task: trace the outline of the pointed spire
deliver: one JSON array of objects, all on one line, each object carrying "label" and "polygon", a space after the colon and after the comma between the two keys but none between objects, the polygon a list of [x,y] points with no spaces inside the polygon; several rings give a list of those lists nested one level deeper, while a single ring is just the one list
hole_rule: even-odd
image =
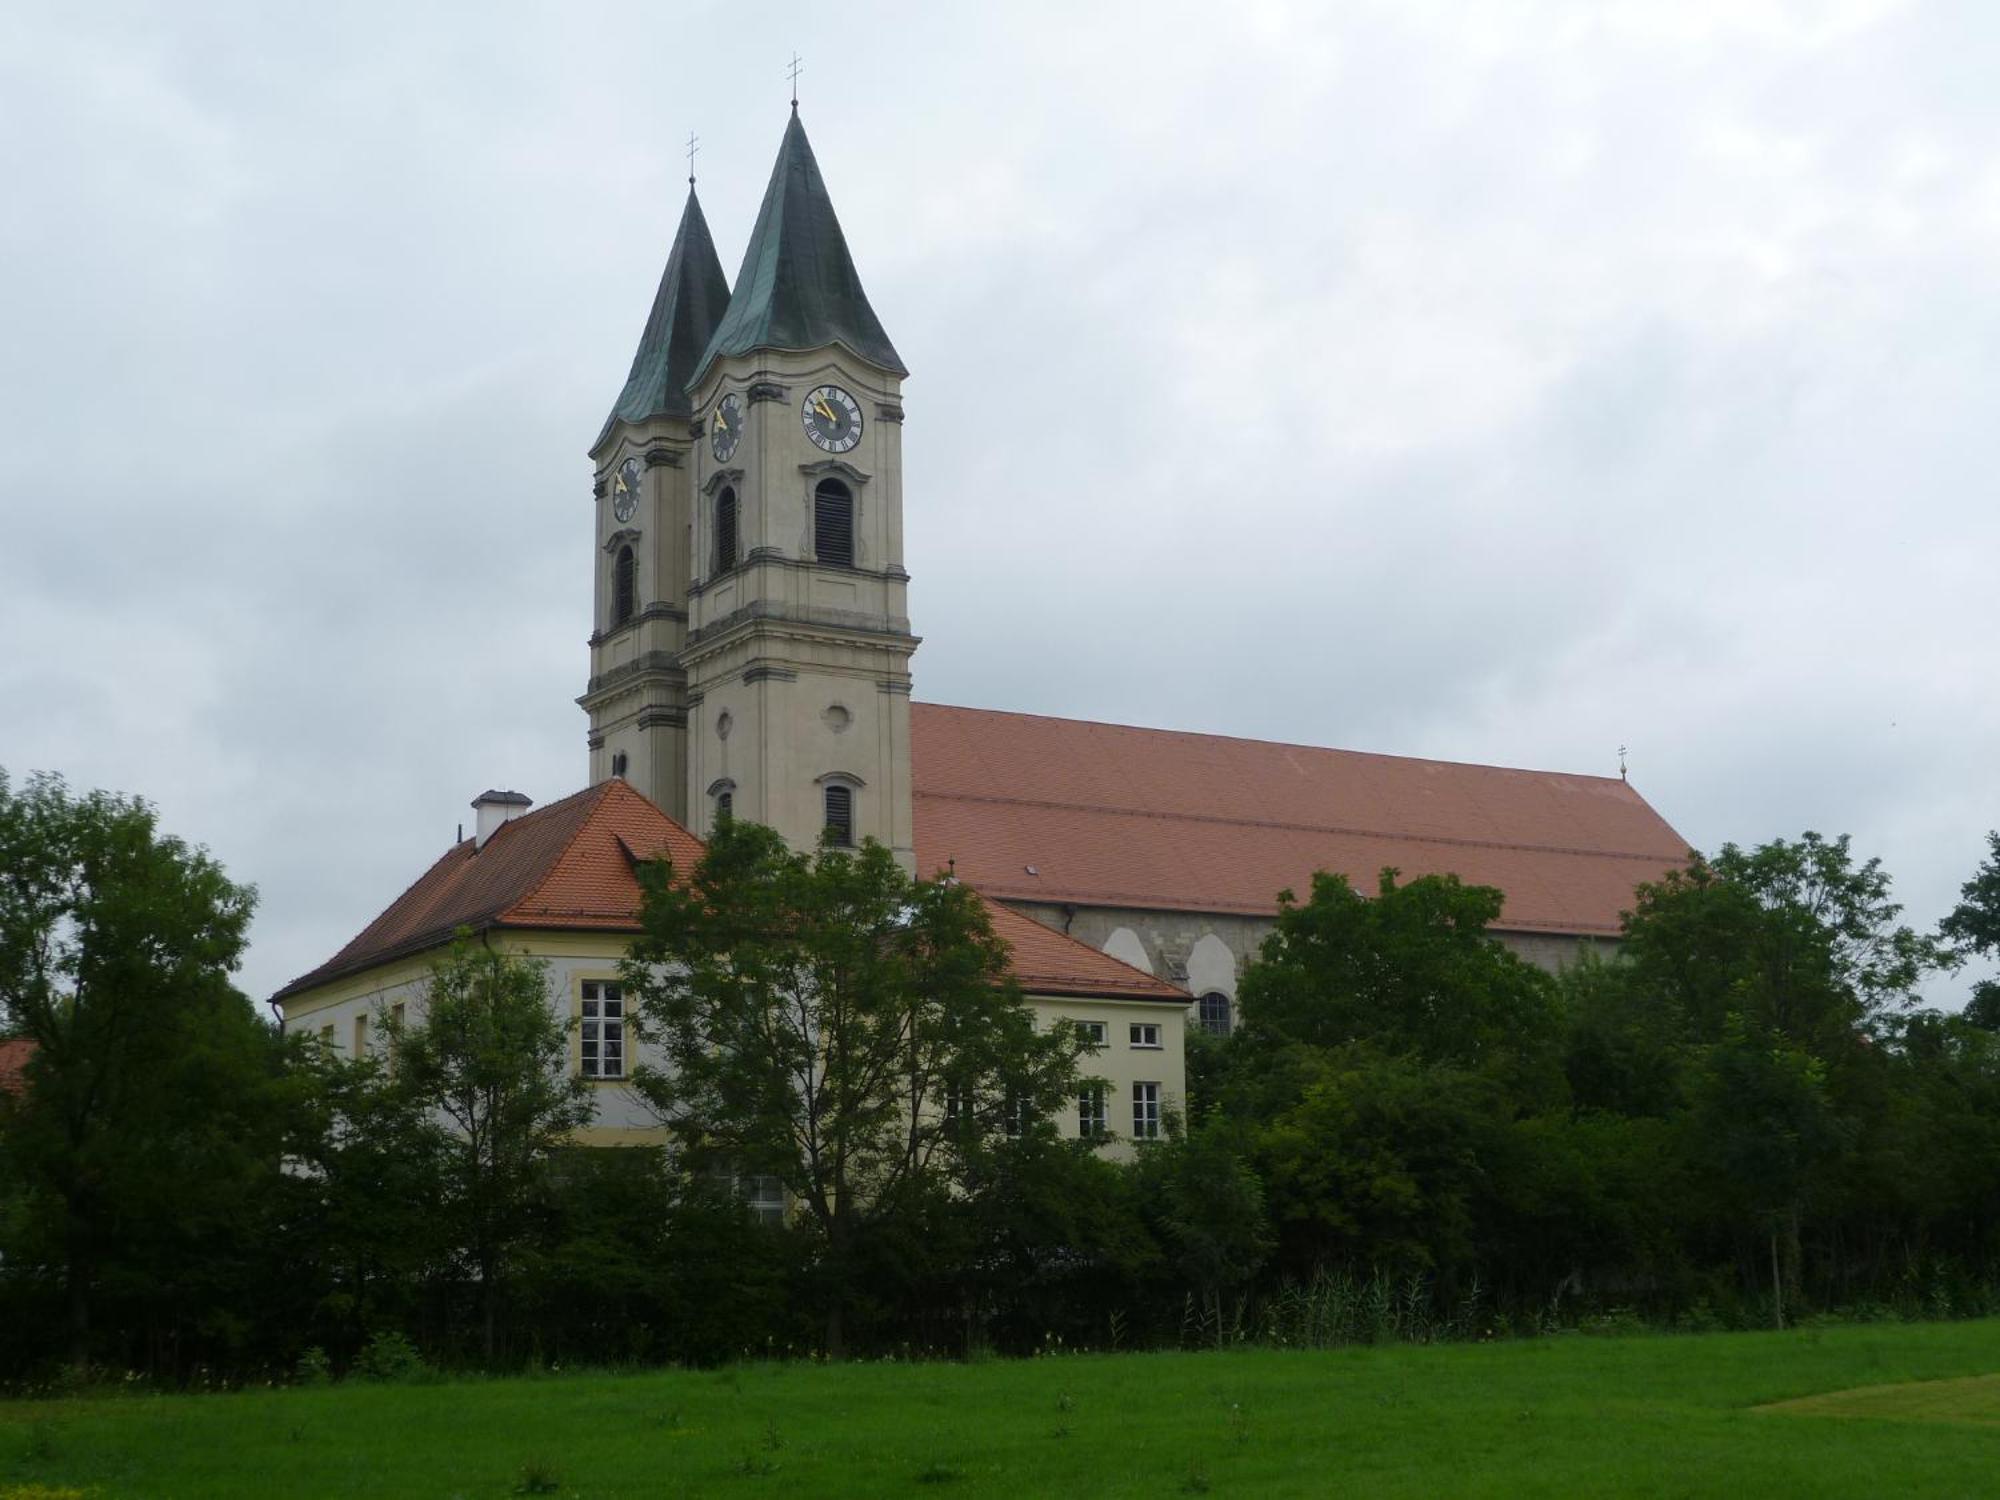
[{"label": "pointed spire", "polygon": [[796,109],[790,118],[728,308],[693,372],[693,385],[716,358],[746,353],[756,349],[809,350],[839,344],[861,359],[900,376],[908,373],[868,302]]},{"label": "pointed spire", "polygon": [[619,420],[637,424],[659,416],[682,416],[692,414],[685,387],[729,300],[729,288],[690,176],[688,199],[627,380],[598,439],[600,444]]}]

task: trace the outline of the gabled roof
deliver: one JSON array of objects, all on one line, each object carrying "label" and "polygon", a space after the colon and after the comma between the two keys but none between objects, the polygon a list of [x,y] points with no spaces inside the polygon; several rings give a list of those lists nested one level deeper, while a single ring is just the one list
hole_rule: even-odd
[{"label": "gabled roof", "polygon": [[996,935],[1010,947],[1013,974],[1025,993],[1105,999],[1161,1000],[1186,1004],[1191,997],[1180,988],[1023,915],[980,893]]},{"label": "gabled roof", "polygon": [[665,856],[684,869],[700,858],[702,843],[623,780],[614,778],[501,825],[480,849],[472,838],[460,841],[350,942],[324,964],[288,984],[273,997],[274,1003],[333,979],[432,948],[448,940],[455,929],[568,929],[637,932],[640,892],[635,867],[640,860]]},{"label": "gabled roof", "polygon": [[807,351],[839,344],[865,361],[900,376],[908,374],[866,297],[805,132],[794,108],[725,314],[694,369],[690,384],[696,383],[715,359],[762,349]]},{"label": "gabled roof", "polygon": [[1452,763],[935,705],[913,704],[912,743],[916,849],[921,873],[952,865],[968,883],[996,899],[1258,915],[1273,913],[1280,889],[1306,896],[1316,870],[1344,873],[1364,892],[1372,892],[1380,868],[1393,865],[1406,877],[1448,872],[1506,893],[1500,929],[1615,936],[1637,885],[1685,862],[1688,844],[1624,780]]},{"label": "gabled roof", "polygon": [[[623,780],[615,778],[501,825],[480,849],[472,839],[461,840],[334,957],[279,990],[273,1004],[335,979],[438,947],[459,928],[638,932],[641,895],[636,872],[641,861],[667,856],[679,870],[691,869],[705,851],[702,842]],[[995,929],[1013,951],[1016,977],[1030,993],[1126,998],[1186,998],[1181,992],[1082,943],[987,901]]]},{"label": "gabled roof", "polygon": [[620,420],[637,425],[657,416],[690,416],[692,408],[685,390],[729,300],[729,286],[692,183],[689,194],[628,378],[593,449],[601,444]]}]

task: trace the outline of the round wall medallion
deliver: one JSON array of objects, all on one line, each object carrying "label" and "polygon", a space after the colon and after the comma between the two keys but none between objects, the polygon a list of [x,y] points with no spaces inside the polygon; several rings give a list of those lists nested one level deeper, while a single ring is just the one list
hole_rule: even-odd
[{"label": "round wall medallion", "polygon": [[719,739],[725,740],[729,737],[733,724],[733,719],[730,713],[725,710],[718,717],[716,721],[716,732]]},{"label": "round wall medallion", "polygon": [[852,716],[849,710],[843,705],[836,703],[825,709],[821,716],[824,723],[835,734],[844,733],[852,724]]}]

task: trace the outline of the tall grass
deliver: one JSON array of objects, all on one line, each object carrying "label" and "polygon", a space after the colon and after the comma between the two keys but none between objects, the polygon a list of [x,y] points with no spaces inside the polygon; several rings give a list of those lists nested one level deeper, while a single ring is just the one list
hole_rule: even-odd
[{"label": "tall grass", "polygon": [[1465,1296],[1450,1310],[1439,1309],[1430,1277],[1419,1273],[1397,1276],[1378,1270],[1363,1276],[1351,1272],[1322,1270],[1307,1282],[1285,1284],[1262,1305],[1257,1341],[1273,1346],[1320,1349],[1356,1344],[1412,1343],[1425,1344],[1485,1337],[1492,1332],[1482,1287],[1475,1276]]}]

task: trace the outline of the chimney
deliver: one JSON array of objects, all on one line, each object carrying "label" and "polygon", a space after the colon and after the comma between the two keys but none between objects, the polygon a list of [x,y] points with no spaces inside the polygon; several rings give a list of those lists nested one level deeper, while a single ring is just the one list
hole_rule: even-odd
[{"label": "chimney", "polygon": [[505,791],[488,789],[470,803],[476,814],[475,849],[483,849],[492,834],[507,822],[524,814],[532,804],[532,799],[516,791]]}]

